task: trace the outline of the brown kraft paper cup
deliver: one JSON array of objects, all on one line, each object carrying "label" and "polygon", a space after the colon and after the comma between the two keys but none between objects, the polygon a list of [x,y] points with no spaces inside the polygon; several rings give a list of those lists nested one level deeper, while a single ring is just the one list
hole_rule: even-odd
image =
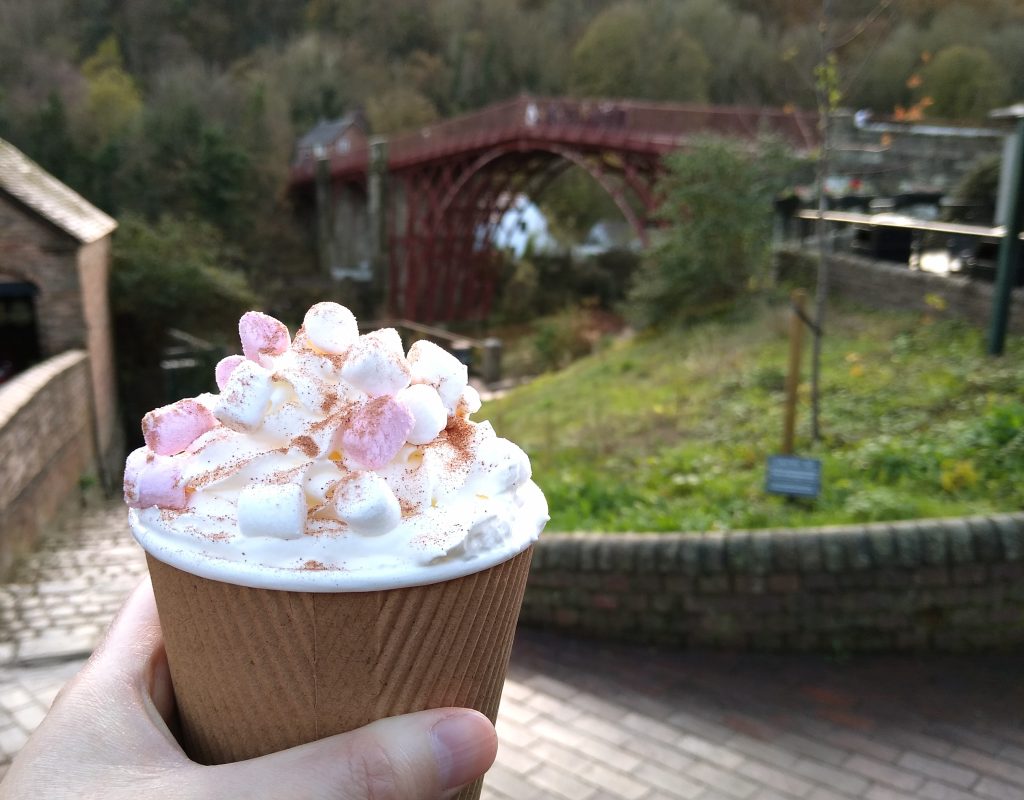
[{"label": "brown kraft paper cup", "polygon": [[[255,589],[194,576],[147,555],[180,717],[183,747],[192,759],[208,765],[248,759],[357,728],[381,718],[427,709],[451,706],[475,708],[495,721],[532,555],[532,547],[509,560],[465,577],[422,586],[365,592],[321,593]],[[460,800],[479,798],[482,781],[477,781],[457,795]]]}]

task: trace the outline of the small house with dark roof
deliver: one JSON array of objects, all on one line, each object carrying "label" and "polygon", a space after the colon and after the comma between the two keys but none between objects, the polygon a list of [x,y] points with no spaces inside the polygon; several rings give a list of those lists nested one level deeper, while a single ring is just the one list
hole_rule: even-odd
[{"label": "small house with dark roof", "polygon": [[366,148],[368,126],[365,118],[360,111],[355,111],[333,120],[322,120],[300,138],[296,145],[294,164],[298,164],[315,160],[320,156],[325,158],[343,156]]},{"label": "small house with dark roof", "polygon": [[108,296],[111,238],[118,223],[49,173],[8,142],[0,139],[0,384],[39,362],[70,350],[84,350],[88,355],[96,445],[101,454],[116,460],[119,440],[116,413],[114,361]]}]

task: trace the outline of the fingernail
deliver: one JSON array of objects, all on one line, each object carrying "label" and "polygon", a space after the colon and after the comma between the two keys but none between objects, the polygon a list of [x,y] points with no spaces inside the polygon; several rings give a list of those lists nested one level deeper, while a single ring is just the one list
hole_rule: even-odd
[{"label": "fingernail", "polygon": [[474,780],[487,769],[493,757],[493,738],[484,719],[478,715],[467,713],[456,713],[439,720],[431,729],[431,738],[442,784],[445,789],[460,787]]}]

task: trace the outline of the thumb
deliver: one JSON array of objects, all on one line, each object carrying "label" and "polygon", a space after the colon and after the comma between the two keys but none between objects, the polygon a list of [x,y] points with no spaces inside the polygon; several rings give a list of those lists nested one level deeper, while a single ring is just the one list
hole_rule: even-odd
[{"label": "thumb", "polygon": [[479,777],[490,767],[496,755],[497,738],[490,720],[473,710],[449,708],[420,712],[381,720],[356,730],[251,760],[203,769],[200,779],[214,792],[200,796],[273,800],[283,797],[298,800],[436,800]]}]

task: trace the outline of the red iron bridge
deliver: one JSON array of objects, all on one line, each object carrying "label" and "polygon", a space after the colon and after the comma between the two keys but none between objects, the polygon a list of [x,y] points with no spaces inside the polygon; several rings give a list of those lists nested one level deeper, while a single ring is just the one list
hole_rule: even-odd
[{"label": "red iron bridge", "polygon": [[387,264],[386,296],[389,315],[422,322],[447,322],[485,318],[492,304],[501,255],[492,244],[495,230],[521,194],[536,201],[551,182],[573,165],[582,168],[609,194],[642,243],[646,241],[659,201],[656,189],[663,155],[687,145],[695,136],[711,134],[752,139],[765,132],[783,137],[799,151],[814,148],[818,138],[816,114],[791,110],[521,96],[481,110],[395,136],[368,139],[356,123],[338,124],[325,141],[300,149],[291,170],[291,185],[296,201],[318,219],[322,256],[336,275],[370,278],[372,262]]}]

